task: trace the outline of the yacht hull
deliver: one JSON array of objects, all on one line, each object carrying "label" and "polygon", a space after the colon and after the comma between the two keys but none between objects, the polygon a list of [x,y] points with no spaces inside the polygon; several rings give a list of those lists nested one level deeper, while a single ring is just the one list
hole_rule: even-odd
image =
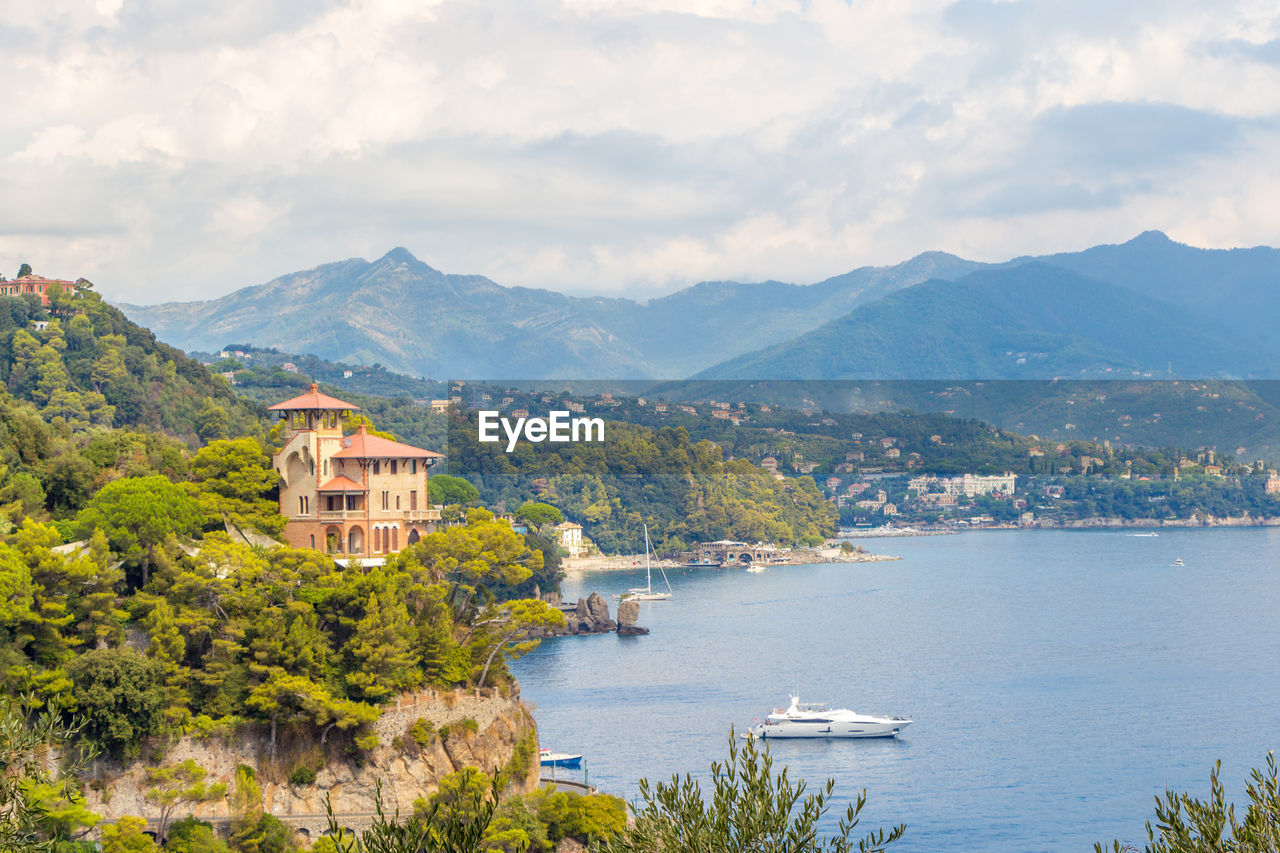
[{"label": "yacht hull", "polygon": [[764,739],[860,738],[895,737],[908,725],[910,721],[895,721],[887,723],[875,722],[833,722],[827,723],[787,723],[771,725],[759,725],[752,727],[749,731],[752,736]]}]

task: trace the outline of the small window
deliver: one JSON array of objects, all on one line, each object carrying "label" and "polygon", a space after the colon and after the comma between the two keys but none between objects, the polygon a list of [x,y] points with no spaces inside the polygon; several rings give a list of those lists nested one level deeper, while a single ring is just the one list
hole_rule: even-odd
[{"label": "small window", "polygon": [[395,497],[395,509],[400,511],[401,507],[401,497],[398,493]]},{"label": "small window", "polygon": [[310,537],[310,547],[313,551],[316,546],[316,541],[313,533]]},{"label": "small window", "polygon": [[390,474],[395,476],[398,472],[398,461],[394,460],[389,462],[390,468]]},{"label": "small window", "polygon": [[376,460],[372,462],[372,473],[377,476],[380,472],[380,462]]},{"label": "small window", "polygon": [[391,550],[394,551],[398,550],[398,528],[392,528],[391,533]]},{"label": "small window", "polygon": [[417,467],[416,460],[410,460],[409,464],[410,466],[410,474],[417,474]]},{"label": "small window", "polygon": [[418,509],[418,499],[417,501],[418,494],[415,489],[409,492],[410,511],[414,511]]},{"label": "small window", "polygon": [[382,501],[381,500],[382,506],[380,507],[384,510],[389,510],[389,499],[390,495],[389,491],[384,490],[381,495]]}]

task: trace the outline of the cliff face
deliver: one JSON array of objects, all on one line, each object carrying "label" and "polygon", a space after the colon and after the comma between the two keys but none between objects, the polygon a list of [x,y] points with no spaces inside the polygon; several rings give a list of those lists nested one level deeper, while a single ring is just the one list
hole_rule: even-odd
[{"label": "cliff face", "polygon": [[[208,771],[210,782],[225,782],[231,791],[239,764],[255,768],[266,811],[314,835],[314,826],[323,823],[325,793],[329,794],[335,815],[365,816],[374,810],[375,789],[380,781],[385,811],[411,814],[414,800],[434,793],[441,778],[468,765],[492,774],[516,762],[512,774],[516,791],[527,794],[537,786],[539,771],[535,723],[527,707],[515,698],[454,692],[405,695],[373,725],[380,744],[357,761],[332,744],[322,749],[312,737],[282,738],[275,764],[268,762],[269,746],[265,733],[254,731],[206,738],[184,737],[164,752],[160,762],[135,762],[125,767],[100,766],[85,791],[88,807],[110,822],[127,815],[155,818],[159,809],[145,800],[145,769],[192,759]],[[191,813],[208,820],[230,817],[226,800],[176,810],[175,819]],[[295,768],[305,765],[316,772],[313,784],[291,784],[288,777]],[[422,745],[409,733],[420,718],[433,725],[418,729],[435,731]],[[441,727],[448,727],[448,737],[439,737]]]}]

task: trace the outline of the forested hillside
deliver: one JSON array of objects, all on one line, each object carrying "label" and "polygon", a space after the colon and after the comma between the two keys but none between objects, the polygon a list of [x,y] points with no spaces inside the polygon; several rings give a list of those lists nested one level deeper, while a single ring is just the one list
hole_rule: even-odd
[{"label": "forested hillside", "polygon": [[693,542],[725,538],[811,545],[834,533],[838,515],[809,477],[778,479],[745,459],[725,461],[721,448],[710,441],[693,442],[684,428],[652,428],[619,421],[608,421],[604,443],[531,444],[523,441],[509,455],[498,445],[478,442],[475,412],[455,412],[449,434],[450,470],[463,475],[477,487],[484,502],[512,509],[533,498],[554,505],[586,528],[586,534],[607,552],[638,550],[642,544],[645,524],[661,550],[679,551]]},{"label": "forested hillside", "polygon": [[235,395],[229,385],[177,349],[158,341],[150,331],[135,325],[93,291],[83,287],[70,294],[54,292],[47,310],[33,297],[0,296],[0,379],[16,398],[34,403],[43,419],[63,432],[79,431],[91,426],[141,428],[165,433],[192,445],[229,436],[256,433],[263,427],[261,410]]}]

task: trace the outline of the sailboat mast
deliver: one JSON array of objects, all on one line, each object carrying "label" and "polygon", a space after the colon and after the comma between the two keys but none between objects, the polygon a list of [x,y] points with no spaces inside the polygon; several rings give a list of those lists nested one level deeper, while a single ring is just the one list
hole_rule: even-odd
[{"label": "sailboat mast", "polygon": [[647,526],[647,523],[644,527],[646,556],[646,571],[647,591],[652,592],[650,557],[650,544]]}]

